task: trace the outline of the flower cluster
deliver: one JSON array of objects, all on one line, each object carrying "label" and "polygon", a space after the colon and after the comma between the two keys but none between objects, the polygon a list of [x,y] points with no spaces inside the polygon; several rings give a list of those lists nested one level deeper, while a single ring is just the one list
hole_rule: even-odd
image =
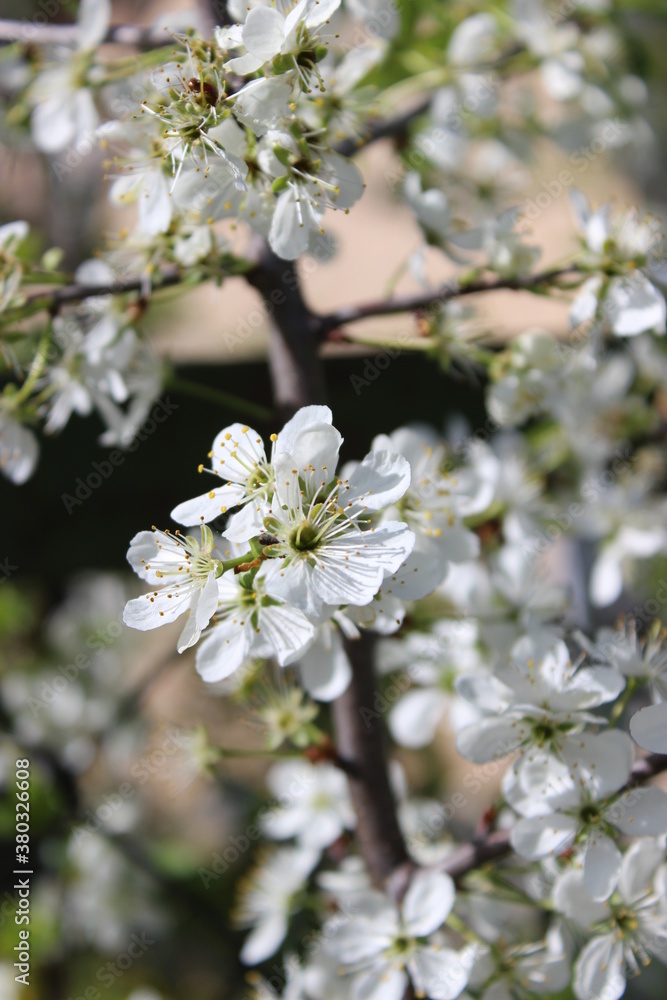
[{"label": "flower cluster", "polygon": [[[312,693],[336,683],[335,678],[350,671],[331,627],[355,635],[360,627],[385,629],[390,615],[395,629],[402,619],[401,601],[422,597],[434,587],[434,572],[444,576],[444,559],[437,549],[430,560],[412,554],[417,537],[404,520],[395,519],[391,512],[410,487],[410,464],[396,451],[376,448],[348,473],[337,471],[341,439],[327,407],[304,407],[273,437],[269,458],[260,436],[250,427],[236,423],[222,430],[213,443],[210,468],[199,467],[220,483],[202,495],[178,505],[171,514],[178,523],[197,527],[200,538],[176,532],[140,532],[132,541],[127,557],[138,575],[157,588],[128,604],[124,620],[140,630],[151,629],[188,614],[178,646],[180,652],[202,639],[197,655],[197,668],[206,681],[218,681],[230,676],[250,657],[275,656],[282,667],[300,661],[304,680]],[[216,535],[208,524],[229,513],[224,535]],[[422,534],[426,542],[433,536],[429,526]],[[311,647],[315,661],[308,665]]]},{"label": "flower cluster", "polygon": [[[258,1000],[508,1000],[573,995],[579,1000],[616,1000],[642,965],[667,953],[667,794],[656,777],[667,749],[667,644],[665,630],[667,356],[664,247],[657,219],[590,203],[569,174],[525,201],[532,137],[547,136],[571,159],[622,145],[646,150],[652,134],[641,112],[647,95],[619,41],[617,10],[605,0],[549,7],[543,0],[471,5],[419,4],[408,14],[381,0],[227,0],[227,18],[203,38],[195,23],[172,22],[166,44],[115,60],[107,51],[111,11],[109,0],[82,0],[66,42],[9,47],[0,67],[0,89],[17,97],[7,125],[28,135],[62,180],[73,154],[103,147],[112,206],[135,209],[129,228],[70,274],[60,271],[60,250],[37,254],[38,238],[22,220],[0,226],[0,348],[13,379],[0,394],[0,470],[18,485],[31,476],[39,454],[35,426],[56,435],[77,415],[102,418],[101,444],[128,447],[169,379],[167,365],[149,341],[143,317],[161,288],[246,275],[284,336],[356,340],[349,319],[403,312],[413,315],[417,335],[400,341],[480,390],[475,428],[443,406],[439,431],[418,422],[376,435],[361,461],[349,460],[328,406],[304,405],[269,440],[240,420],[222,428],[198,470],[207,486],[170,511],[176,527],[138,531],[126,555],[145,592],[87,582],[49,627],[60,658],[77,663],[91,607],[143,633],[173,624],[176,649],[194,661],[191,691],[226,697],[264,737],[261,749],[217,746],[203,726],[176,738],[182,788],[215,770],[225,757],[275,755],[264,776],[269,802],[226,795],[212,839],[252,801],[252,820],[198,875],[207,887],[261,837],[273,842],[243,861],[233,920],[247,934],[239,955],[244,966],[261,965],[284,948],[285,973],[248,978]],[[78,809],[94,767],[115,785],[146,741],[132,715],[155,676],[126,691],[120,648],[103,647],[83,679],[33,655],[26,670],[2,667],[0,695],[10,746],[34,749]],[[58,849],[69,861],[61,896],[69,936],[114,949],[137,924],[165,931],[148,880],[134,878],[128,862],[138,858],[173,887],[198,853],[134,847],[146,800],[132,793],[103,821],[78,825]],[[367,185],[354,153],[383,135],[396,139],[384,178],[414,226],[394,282],[410,274],[420,293],[324,315],[305,304],[293,262],[307,254],[321,263],[336,252],[327,213],[351,211]],[[540,329],[490,331],[474,296],[504,289],[568,299],[564,336]],[[527,225],[569,187],[578,247],[559,267],[537,271],[540,252]],[[20,609],[0,603],[0,631],[20,646]],[[401,760],[383,760],[387,734],[400,749]],[[605,607],[626,615],[613,627],[601,626]],[[262,408],[237,399],[239,417]],[[276,274],[275,300],[262,284]]]}]

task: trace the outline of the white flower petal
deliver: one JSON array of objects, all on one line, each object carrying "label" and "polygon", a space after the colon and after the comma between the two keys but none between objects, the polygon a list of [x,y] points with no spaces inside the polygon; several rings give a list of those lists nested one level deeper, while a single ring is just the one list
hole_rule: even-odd
[{"label": "white flower petal", "polygon": [[411,748],[421,748],[431,743],[447,706],[448,698],[445,692],[430,688],[410,690],[396,703],[388,718],[388,723],[391,734],[399,745]]},{"label": "white flower petal", "polygon": [[593,900],[585,890],[583,872],[579,869],[571,869],[558,878],[554,888],[553,899],[555,908],[582,928],[587,929],[605,919],[609,916],[609,909],[604,903]]},{"label": "white flower petal", "polygon": [[287,932],[288,923],[285,915],[276,913],[261,921],[248,936],[245,941],[240,953],[241,961],[247,965],[255,965],[265,960],[275,953],[284,939]]},{"label": "white flower petal", "polygon": [[630,720],[629,726],[631,735],[635,742],[644,749],[661,754],[667,754],[667,703],[662,703],[644,708],[635,713]]},{"label": "white flower petal", "polygon": [[453,881],[450,876],[444,873],[423,871],[416,874],[412,879],[403,901],[402,908],[403,919],[406,931],[411,936],[420,937],[429,935],[442,925],[451,911],[455,901],[455,890]]},{"label": "white flower petal", "polygon": [[626,982],[623,973],[623,943],[613,933],[594,938],[583,948],[575,965],[573,984],[574,991],[578,1000],[617,1000],[625,993]]},{"label": "white flower petal", "polygon": [[402,497],[410,485],[411,472],[409,464],[403,456],[385,451],[372,451],[357,466],[349,478],[349,488],[343,495],[345,499],[345,510],[352,515],[365,511],[376,511],[392,505]]},{"label": "white flower petal", "polygon": [[281,667],[292,663],[303,654],[315,637],[315,628],[302,612],[287,605],[269,605],[260,608],[257,635],[259,640],[269,644]]},{"label": "white flower petal", "polygon": [[408,983],[408,976],[402,969],[383,972],[372,970],[357,977],[352,988],[351,1000],[402,1000]]},{"label": "white flower petal", "polygon": [[618,730],[611,730],[597,735],[583,734],[566,743],[563,748],[563,757],[568,764],[573,778],[585,787],[589,795],[595,800],[605,799],[623,786],[629,780],[634,760],[634,752],[631,740],[626,734]]},{"label": "white flower petal", "polygon": [[308,249],[311,229],[319,227],[320,216],[316,214],[310,202],[300,188],[293,185],[282,192],[277,199],[269,234],[269,240],[272,250],[280,257],[287,260],[296,259]]},{"label": "white flower petal", "polygon": [[629,279],[617,279],[612,282],[605,304],[609,310],[613,310],[611,323],[612,331],[619,336],[633,336],[648,331],[664,333],[667,314],[664,295],[655,288],[641,272],[637,271]]},{"label": "white flower petal", "polygon": [[634,842],[624,854],[622,870],[618,885],[618,890],[623,900],[627,903],[631,903],[648,894],[651,890],[655,878],[665,860],[665,849],[661,840],[643,839]]},{"label": "white flower petal", "polygon": [[82,50],[91,50],[97,47],[105,37],[111,18],[111,0],[81,0],[77,11],[78,45]]},{"label": "white flower petal", "polygon": [[246,18],[242,33],[243,41],[249,53],[264,62],[272,58],[280,52],[283,42],[285,27],[285,19],[281,13],[274,8],[263,6],[251,8]]},{"label": "white flower petal", "polygon": [[516,748],[526,737],[529,731],[528,727],[524,722],[511,718],[486,719],[466,727],[458,735],[456,743],[458,752],[463,756],[475,763],[481,764],[485,762],[502,758]]},{"label": "white flower petal", "polygon": [[348,687],[352,674],[352,669],[339,635],[334,632],[329,646],[320,640],[312,645],[298,664],[299,675],[304,688],[315,700],[327,702],[339,697]]},{"label": "white flower petal", "polygon": [[625,835],[634,837],[647,836],[659,836],[667,833],[667,794],[660,788],[653,786],[641,786],[630,790],[622,795],[605,813],[605,817]]},{"label": "white flower petal", "polygon": [[462,992],[468,981],[473,958],[473,949],[458,952],[445,948],[437,948],[420,948],[408,959],[408,966],[419,995],[427,996],[433,1000],[453,1000]]},{"label": "white flower petal", "polygon": [[511,842],[515,851],[522,856],[530,860],[536,860],[552,854],[557,856],[570,847],[574,841],[578,827],[578,821],[573,817],[556,813],[557,814],[520,819],[511,831]]},{"label": "white flower petal", "polygon": [[211,683],[225,679],[237,670],[248,656],[251,644],[248,630],[230,618],[217,623],[211,633],[201,642],[196,655],[196,669],[204,681]]},{"label": "white flower petal", "polygon": [[292,87],[281,76],[256,79],[247,84],[237,93],[232,111],[236,118],[258,135],[262,134],[277,125],[289,112],[289,103],[292,93]]},{"label": "white flower petal", "polygon": [[233,483],[228,483],[218,486],[206,493],[177,505],[171,512],[171,518],[182,525],[191,526],[211,521],[220,516],[229,509],[241,503],[245,497],[245,490],[240,486]]},{"label": "white flower petal", "polygon": [[586,891],[591,898],[597,901],[603,901],[609,898],[617,885],[621,870],[622,862],[622,856],[615,843],[608,836],[590,836],[585,851],[583,861],[583,884]]},{"label": "white flower petal", "polygon": [[123,612],[123,621],[131,627],[140,630],[151,630],[174,621],[188,610],[191,602],[192,593],[191,589],[172,589],[165,588],[128,601]]}]

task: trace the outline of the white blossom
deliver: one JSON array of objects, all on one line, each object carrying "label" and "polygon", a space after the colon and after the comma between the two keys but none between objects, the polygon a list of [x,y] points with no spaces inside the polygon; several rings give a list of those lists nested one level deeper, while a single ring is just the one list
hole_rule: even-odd
[{"label": "white blossom", "polygon": [[355,828],[356,818],[351,803],[345,774],[332,764],[312,765],[306,761],[284,760],[273,765],[266,778],[269,789],[279,805],[265,813],[262,820],[262,828],[269,837],[280,840],[293,837],[305,848],[321,850],[334,842],[346,831]]},{"label": "white blossom", "polygon": [[248,965],[255,965],[269,957],[279,948],[287,932],[289,918],[293,911],[297,895],[306,883],[318,860],[320,852],[300,847],[278,849],[263,856],[257,866],[242,880],[236,916],[240,927],[253,927],[240,953],[241,960]]},{"label": "white blossom", "polygon": [[139,532],[132,540],[127,556],[131,566],[139,576],[157,588],[127,603],[123,616],[124,623],[141,630],[149,630],[174,621],[186,613],[187,620],[178,642],[178,652],[183,651],[197,642],[203,630],[216,612],[219,596],[217,569],[226,541],[202,525],[200,542],[192,536],[184,536],[156,530]]},{"label": "white blossom", "polygon": [[331,933],[327,934],[332,952],[344,966],[350,966],[356,972],[350,994],[354,1000],[400,1000],[410,981],[417,994],[422,993],[436,1000],[454,1000],[463,990],[467,982],[473,955],[472,950],[458,951],[446,946],[438,932],[453,908],[455,893],[452,880],[443,873],[418,872],[413,878],[401,905],[397,906],[381,893],[373,890],[356,894],[350,902],[351,917],[342,924],[332,923]]}]

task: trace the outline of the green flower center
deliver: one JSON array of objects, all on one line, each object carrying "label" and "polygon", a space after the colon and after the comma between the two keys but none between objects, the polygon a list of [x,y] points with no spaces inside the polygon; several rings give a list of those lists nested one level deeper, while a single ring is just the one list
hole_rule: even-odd
[{"label": "green flower center", "polygon": [[290,543],[293,548],[299,551],[309,551],[315,549],[319,544],[321,537],[321,526],[314,525],[308,521],[304,521],[293,530],[290,536]]}]

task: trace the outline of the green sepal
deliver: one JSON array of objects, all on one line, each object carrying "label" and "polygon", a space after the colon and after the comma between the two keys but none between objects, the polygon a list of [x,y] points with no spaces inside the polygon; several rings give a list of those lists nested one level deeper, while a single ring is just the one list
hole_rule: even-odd
[{"label": "green sepal", "polygon": [[273,145],[273,152],[277,160],[284,166],[289,167],[290,165],[292,153],[287,149],[279,145]]}]

